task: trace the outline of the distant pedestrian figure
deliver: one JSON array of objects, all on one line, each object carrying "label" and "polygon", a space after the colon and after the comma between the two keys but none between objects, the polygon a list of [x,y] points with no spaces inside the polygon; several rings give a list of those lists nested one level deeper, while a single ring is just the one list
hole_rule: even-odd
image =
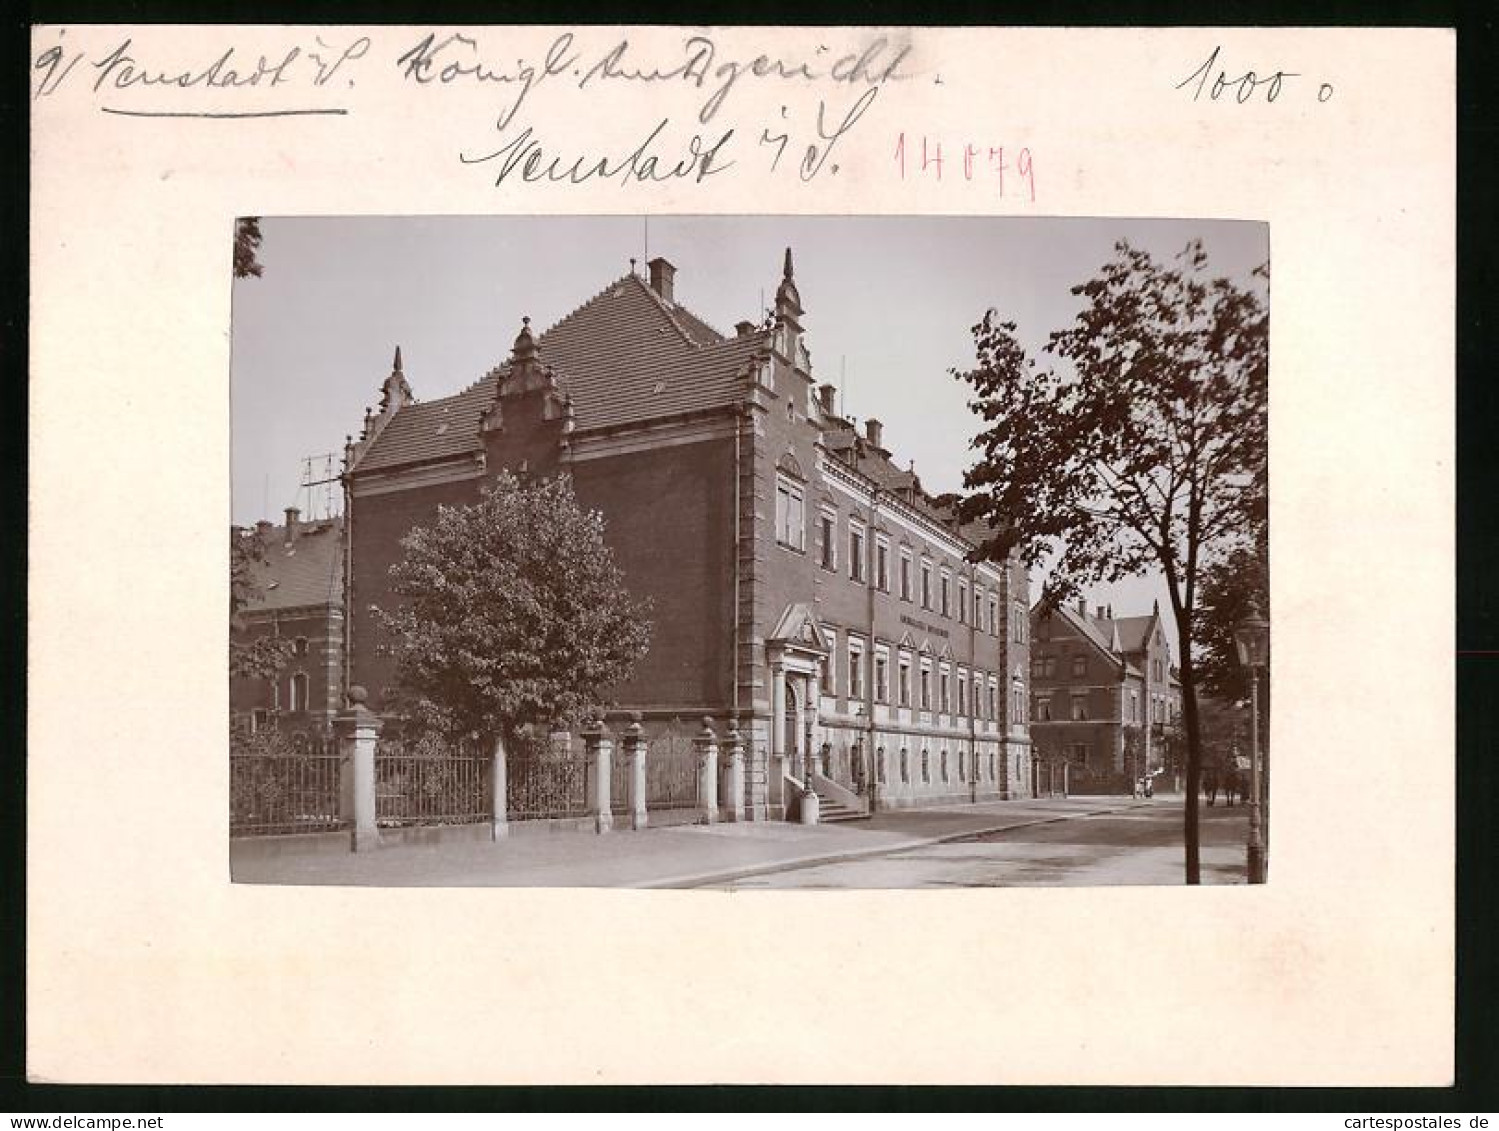
[{"label": "distant pedestrian figure", "polygon": [[1215,805],[1219,787],[1219,774],[1217,765],[1210,765],[1204,768],[1202,786],[1209,808]]}]

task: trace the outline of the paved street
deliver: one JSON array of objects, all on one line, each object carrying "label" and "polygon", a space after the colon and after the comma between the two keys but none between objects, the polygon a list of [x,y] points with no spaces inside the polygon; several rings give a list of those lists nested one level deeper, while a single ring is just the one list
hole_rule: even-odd
[{"label": "paved street", "polygon": [[[384,886],[707,887],[745,889],[1141,884],[1182,883],[1181,801],[1167,798],[1074,797],[886,812],[871,820],[809,827],[779,822],[674,827],[608,834],[515,830],[505,841],[463,840],[438,845],[393,847],[356,855],[346,851],[346,838],[331,837],[333,851],[264,853],[265,845],[239,840],[231,847],[231,874],[240,883]],[[1203,808],[1203,882],[1243,883],[1243,849],[1247,812],[1243,809]]]},{"label": "paved street", "polygon": [[[1183,875],[1182,802],[1162,800],[1122,811],[1076,816],[879,855],[808,867],[792,867],[719,885],[739,889],[850,888],[918,888],[991,886],[1072,886],[1181,884]],[[1202,807],[1202,882],[1206,884],[1244,883],[1247,808]]]}]

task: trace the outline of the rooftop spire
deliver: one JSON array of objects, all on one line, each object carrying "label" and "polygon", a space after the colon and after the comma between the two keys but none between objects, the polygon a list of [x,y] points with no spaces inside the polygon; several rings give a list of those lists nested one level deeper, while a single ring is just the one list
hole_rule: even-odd
[{"label": "rooftop spire", "polygon": [[783,269],[783,277],[778,287],[775,298],[775,317],[783,323],[790,321],[798,333],[800,329],[799,317],[803,312],[797,286],[793,279],[793,264],[791,247],[785,249]]},{"label": "rooftop spire", "polygon": [[392,371],[382,384],[381,390],[380,409],[382,414],[402,408],[414,399],[410,388],[404,376],[401,349],[398,344],[395,348]]}]

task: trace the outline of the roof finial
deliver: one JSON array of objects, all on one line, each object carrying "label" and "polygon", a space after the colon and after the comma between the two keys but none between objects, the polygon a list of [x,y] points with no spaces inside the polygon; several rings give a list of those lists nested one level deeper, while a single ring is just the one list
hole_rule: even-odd
[{"label": "roof finial", "polygon": [[633,276],[637,274],[637,261],[635,257],[630,257],[629,261],[630,265],[630,274]]},{"label": "roof finial", "polygon": [[393,372],[402,372],[403,366],[401,348],[399,344],[395,347],[393,366]]},{"label": "roof finial", "polygon": [[537,351],[536,343],[530,327],[530,316],[523,316],[523,325],[514,343],[513,356],[516,361],[527,361],[535,358]]},{"label": "roof finial", "polygon": [[793,265],[792,250],[789,245],[785,250],[783,273],[783,278],[790,279],[793,277]]}]

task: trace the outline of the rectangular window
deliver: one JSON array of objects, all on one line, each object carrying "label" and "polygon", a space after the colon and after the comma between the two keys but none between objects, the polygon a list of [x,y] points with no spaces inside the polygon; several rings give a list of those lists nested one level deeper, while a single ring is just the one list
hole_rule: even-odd
[{"label": "rectangular window", "polygon": [[939,674],[939,695],[940,711],[945,714],[950,711],[950,678],[948,672],[944,671]]},{"label": "rectangular window", "polygon": [[998,711],[997,706],[998,702],[997,687],[997,683],[991,682],[988,688],[988,698],[989,718],[992,720],[998,720]]},{"label": "rectangular window", "polygon": [[1087,698],[1084,696],[1073,696],[1071,700],[1071,717],[1073,721],[1085,721],[1088,719]]},{"label": "rectangular window", "polygon": [[992,596],[988,602],[989,630],[991,634],[998,635],[999,631],[997,617],[997,602]]},{"label": "rectangular window", "polygon": [[1039,697],[1036,702],[1036,718],[1040,721],[1050,721],[1052,717],[1051,714],[1051,700],[1047,697]]},{"label": "rectangular window", "polygon": [[921,567],[921,608],[926,609],[931,609],[931,566],[924,562]]},{"label": "rectangular window", "polygon": [[782,479],[777,486],[777,539],[781,544],[797,550],[805,550],[805,531],[804,496],[801,488]]},{"label": "rectangular window", "polygon": [[1055,677],[1056,673],[1056,657],[1049,656],[1044,658],[1044,666],[1043,675],[1046,677]]},{"label": "rectangular window", "polygon": [[848,694],[850,699],[862,699],[864,694],[863,677],[862,649],[851,642],[848,655]]},{"label": "rectangular window", "polygon": [[824,668],[822,681],[821,694],[829,696],[837,696],[836,667],[836,657],[838,653],[837,634],[832,631],[828,631],[829,650],[824,660]]},{"label": "rectangular window", "polygon": [[959,581],[957,593],[958,617],[960,624],[967,624],[967,588],[965,582]]},{"label": "rectangular window", "polygon": [[899,706],[909,708],[910,704],[910,664],[908,660],[902,659],[899,664],[898,679],[898,700]]},{"label": "rectangular window", "polygon": [[1044,659],[1041,657],[1033,657],[1030,664],[1031,674],[1033,679],[1044,675]]},{"label": "rectangular window", "polygon": [[821,550],[821,568],[832,571],[836,569],[836,523],[835,516],[825,513],[820,518]]},{"label": "rectangular window", "polygon": [[1087,663],[1086,659],[1083,655],[1073,656],[1072,667],[1072,676],[1082,676],[1086,675],[1087,669]]},{"label": "rectangular window", "polygon": [[950,616],[950,595],[951,579],[945,572],[940,579],[940,611],[942,616],[946,617]]},{"label": "rectangular window", "polygon": [[853,581],[863,581],[865,568],[864,539],[864,533],[862,528],[850,525],[850,575]]},{"label": "rectangular window", "polygon": [[957,682],[957,713],[960,715],[967,715],[967,684],[966,677],[960,673]]},{"label": "rectangular window", "polygon": [[909,554],[902,553],[900,564],[900,596],[903,601],[911,601],[911,572],[912,560]]},{"label": "rectangular window", "polygon": [[875,671],[874,675],[875,683],[874,690],[876,701],[883,703],[888,702],[888,656],[881,653],[876,653],[875,660]]},{"label": "rectangular window", "polygon": [[1135,722],[1140,722],[1139,711],[1139,696],[1137,692],[1132,690],[1130,693],[1130,721]]},{"label": "rectangular window", "polygon": [[920,706],[922,710],[929,711],[931,707],[931,674],[930,669],[923,667],[920,674]]},{"label": "rectangular window", "polygon": [[889,593],[889,583],[888,562],[889,548],[886,543],[877,541],[876,548],[876,575],[875,580],[877,588],[882,592]]}]

